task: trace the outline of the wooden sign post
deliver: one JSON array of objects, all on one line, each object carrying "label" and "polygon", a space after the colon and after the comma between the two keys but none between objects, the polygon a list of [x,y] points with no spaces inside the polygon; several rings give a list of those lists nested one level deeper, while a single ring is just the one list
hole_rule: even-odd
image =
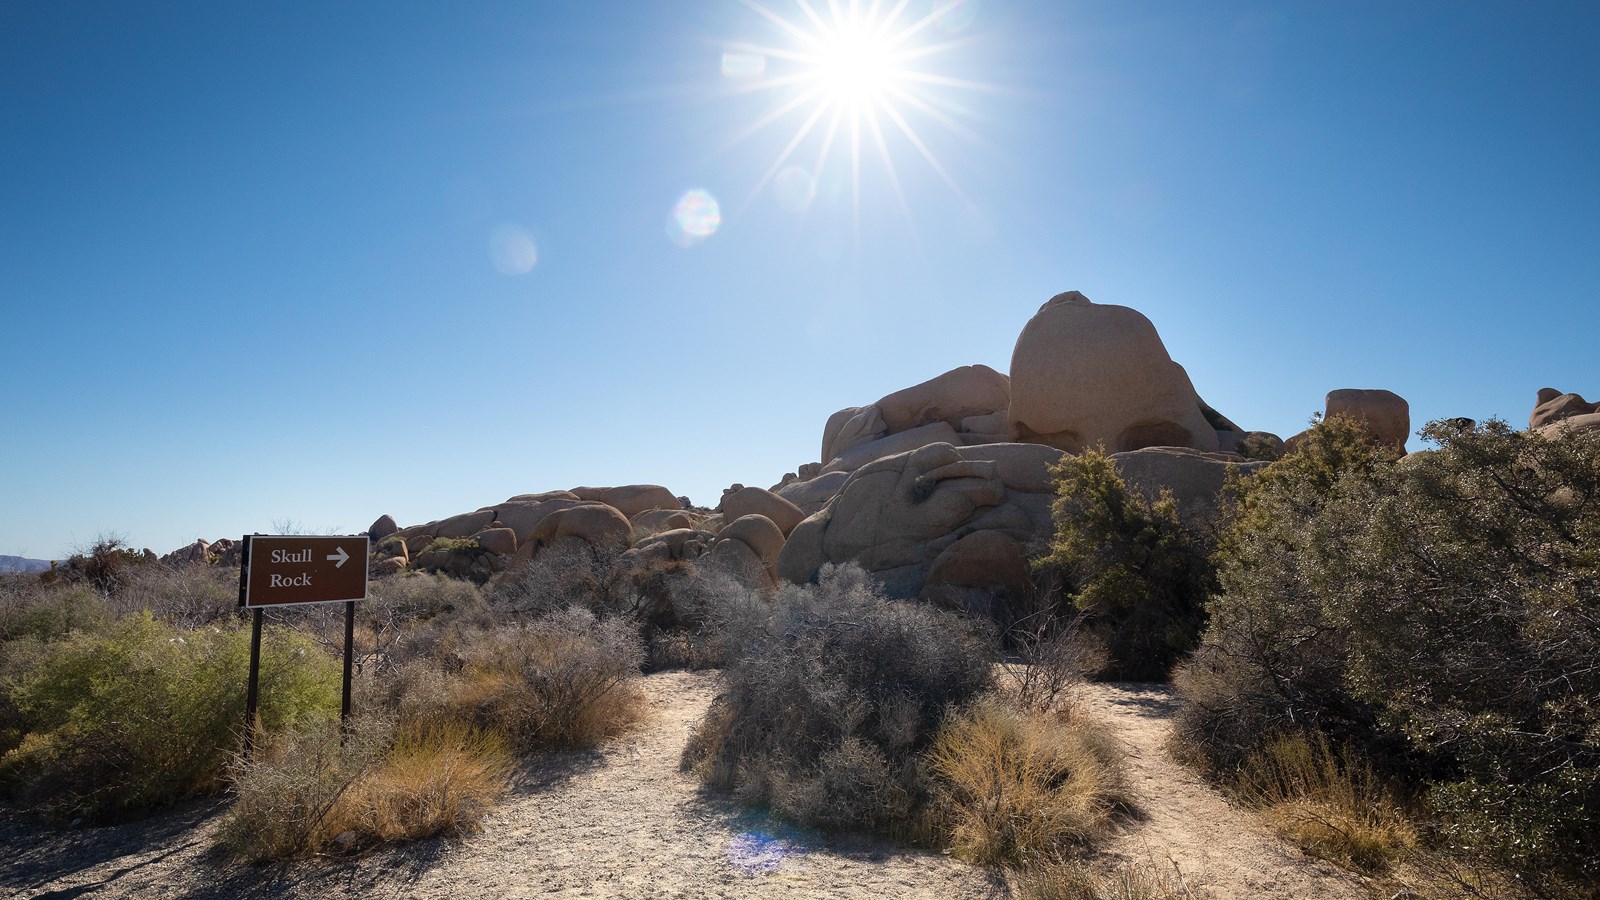
[{"label": "wooden sign post", "polygon": [[310,536],[248,535],[244,537],[240,581],[240,606],[253,611],[249,670],[246,703],[246,733],[244,751],[247,758],[252,753],[257,725],[260,644],[263,613],[265,607],[336,602],[345,602],[344,657],[341,715],[341,727],[347,725],[351,704],[355,602],[366,598],[369,542],[366,536]]}]

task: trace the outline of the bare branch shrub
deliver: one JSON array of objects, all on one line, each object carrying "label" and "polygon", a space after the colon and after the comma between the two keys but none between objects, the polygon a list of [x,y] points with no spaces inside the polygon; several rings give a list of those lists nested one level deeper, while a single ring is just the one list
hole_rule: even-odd
[{"label": "bare branch shrub", "polygon": [[922,757],[947,709],[990,687],[993,635],[954,615],[924,606],[887,600],[859,566],[824,566],[817,585],[783,587],[772,603],[768,615],[729,624],[729,640],[736,651],[724,674],[724,688],[686,747],[683,763],[713,789],[733,791],[747,802],[765,804],[803,823],[916,836],[928,789]]}]

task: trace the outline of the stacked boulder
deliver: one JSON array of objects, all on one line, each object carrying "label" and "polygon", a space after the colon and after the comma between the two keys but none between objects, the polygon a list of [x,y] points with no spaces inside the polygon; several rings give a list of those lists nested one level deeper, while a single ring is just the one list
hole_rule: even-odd
[{"label": "stacked boulder", "polygon": [[1538,392],[1535,408],[1530,416],[1529,427],[1544,436],[1553,436],[1565,430],[1582,431],[1600,431],[1600,402],[1590,404],[1579,394],[1561,392],[1553,388],[1545,387]]},{"label": "stacked boulder", "polygon": [[1074,453],[1101,445],[1113,453],[1153,446],[1185,447],[1203,451],[1216,451],[1222,446],[1217,432],[1237,433],[1240,429],[1212,411],[1201,401],[1183,367],[1171,359],[1152,323],[1136,310],[1120,306],[1095,304],[1077,290],[1057,295],[1043,305],[1025,326],[1017,342],[1011,363],[1011,401],[1006,418],[1012,440],[1043,444]]},{"label": "stacked boulder", "polygon": [[581,544],[595,547],[623,545],[639,525],[650,529],[685,515],[679,498],[659,485],[629,485],[604,488],[581,487],[570,490],[518,495],[496,505],[408,528],[395,528],[393,519],[384,515],[368,530],[380,558],[401,561],[387,564],[388,571],[409,566],[483,581],[514,560],[531,560],[550,549],[562,550]]},{"label": "stacked boulder", "polygon": [[[1055,487],[1049,468],[1064,455],[1100,446],[1110,453],[1128,485],[1153,499],[1171,490],[1184,521],[1202,530],[1217,521],[1223,482],[1232,470],[1249,475],[1267,464],[1241,454],[1275,457],[1285,443],[1273,433],[1246,431],[1204,402],[1147,317],[1127,307],[1096,304],[1074,290],[1050,298],[1025,325],[1014,349],[1009,377],[982,365],[959,368],[861,407],[842,409],[827,420],[822,441],[822,462],[805,465],[773,489],[808,516],[790,535],[779,558],[778,575],[790,581],[809,581],[825,563],[857,562],[885,583],[889,593],[974,609],[987,607],[997,595],[1029,590],[1027,558],[1043,548],[1053,531],[1050,509]],[[1383,441],[1403,447],[1410,425],[1405,401],[1388,391],[1336,391],[1328,396],[1328,410],[1361,417]]]}]

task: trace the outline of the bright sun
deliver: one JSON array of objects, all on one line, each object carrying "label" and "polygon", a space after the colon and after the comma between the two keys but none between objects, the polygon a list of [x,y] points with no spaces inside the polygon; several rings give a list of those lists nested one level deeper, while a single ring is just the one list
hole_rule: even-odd
[{"label": "bright sun", "polygon": [[[781,204],[786,194],[808,199],[825,174],[839,174],[847,166],[856,224],[859,229],[863,149],[875,150],[900,205],[910,215],[890,142],[909,147],[964,201],[960,188],[912,122],[931,121],[969,140],[976,137],[957,121],[963,107],[956,102],[963,91],[992,90],[992,86],[937,73],[927,67],[931,59],[972,43],[972,38],[958,34],[970,24],[978,0],[918,0],[794,0],[790,16],[781,15],[762,0],[738,0],[783,34],[783,45],[730,43],[723,54],[722,73],[736,92],[771,91],[775,98],[772,109],[729,141],[734,144],[784,120],[799,120],[792,136],[751,194],[752,199],[776,179]],[[796,195],[793,186],[801,182],[810,187]]]},{"label": "bright sun", "polygon": [[891,89],[896,87],[901,73],[897,67],[894,43],[881,33],[875,32],[858,20],[844,24],[845,30],[826,36],[825,44],[812,63],[815,76],[831,102],[847,104],[874,104],[888,97]]}]

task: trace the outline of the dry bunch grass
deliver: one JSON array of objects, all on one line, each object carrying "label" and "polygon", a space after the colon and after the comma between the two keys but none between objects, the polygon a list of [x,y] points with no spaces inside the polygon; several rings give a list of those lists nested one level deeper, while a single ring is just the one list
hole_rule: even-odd
[{"label": "dry bunch grass", "polygon": [[441,728],[404,730],[383,762],[357,780],[339,799],[325,821],[322,833],[334,840],[351,833],[361,843],[408,841],[476,831],[483,817],[505,789],[513,762],[505,740],[495,733],[459,725],[449,725]]},{"label": "dry bunch grass", "polygon": [[479,829],[483,817],[506,789],[513,762],[505,741],[494,733],[458,724],[436,728],[406,727],[394,738],[384,723],[368,719],[355,730],[348,745],[341,748],[336,730],[325,728],[272,736],[259,748],[255,759],[235,762],[235,803],[219,835],[219,843],[236,856],[255,863],[298,857],[329,850],[350,850],[383,842],[397,842],[468,833]]},{"label": "dry bunch grass", "polygon": [[1238,778],[1238,792],[1247,803],[1258,808],[1275,829],[1312,854],[1369,872],[1381,871],[1417,846],[1417,834],[1403,806],[1366,763],[1347,753],[1334,750],[1324,736],[1282,735],[1248,758]]},{"label": "dry bunch grass", "polygon": [[967,705],[947,719],[930,750],[929,762],[942,787],[937,810],[955,853],[978,862],[1030,866],[1055,858],[1083,844],[1108,824],[1113,811],[1125,798],[1120,752],[1104,737],[1053,715],[1022,710],[992,694]]},{"label": "dry bunch grass", "polygon": [[1156,863],[1131,861],[1120,865],[1108,873],[1096,873],[1079,866],[1061,862],[1048,863],[1035,868],[1019,879],[1018,892],[1021,900],[1211,900],[1213,894],[1181,871],[1175,862],[1169,860],[1170,870]]}]

